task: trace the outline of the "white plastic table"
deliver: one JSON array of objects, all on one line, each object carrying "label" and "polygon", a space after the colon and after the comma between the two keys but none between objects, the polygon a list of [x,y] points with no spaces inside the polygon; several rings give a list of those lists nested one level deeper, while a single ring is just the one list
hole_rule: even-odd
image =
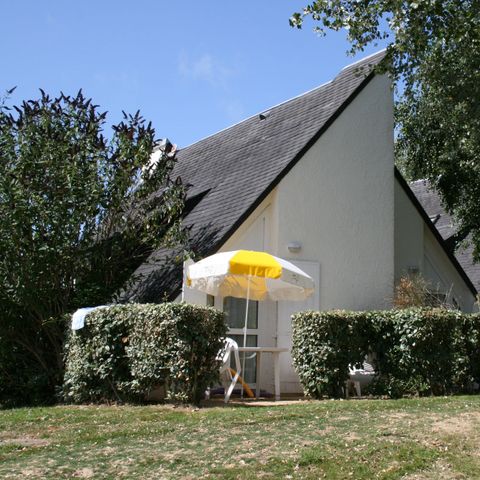
[{"label": "white plastic table", "polygon": [[263,353],[268,353],[272,354],[274,371],[274,390],[275,400],[280,400],[280,371],[279,354],[283,352],[287,352],[290,350],[288,348],[276,347],[239,347],[239,352],[251,353],[255,353],[257,357],[256,374],[256,398],[258,399],[260,395],[261,386],[260,375],[261,357]]}]

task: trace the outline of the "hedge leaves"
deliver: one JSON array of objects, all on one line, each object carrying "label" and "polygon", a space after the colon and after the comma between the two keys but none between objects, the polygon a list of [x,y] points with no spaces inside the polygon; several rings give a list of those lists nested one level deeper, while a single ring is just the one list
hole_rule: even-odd
[{"label": "hedge leaves", "polygon": [[93,312],[87,316],[85,327],[78,331],[72,331],[66,345],[66,369],[63,388],[64,400],[75,402],[104,401],[143,401],[149,392],[160,385],[167,385],[169,398],[186,402],[198,403],[207,387],[217,379],[219,364],[216,358],[218,351],[222,348],[226,330],[224,314],[214,309],[187,304],[166,303],[162,304],[134,304],[111,307]]},{"label": "hedge leaves", "polygon": [[294,364],[305,392],[316,399],[325,395],[335,397],[341,396],[343,387],[349,375],[349,365],[362,364],[367,354],[372,359],[377,375],[371,388],[374,393],[397,397],[407,394],[441,394],[470,392],[480,385],[480,315],[464,314],[458,311],[437,309],[411,309],[403,310],[361,312],[334,311],[326,312],[302,312],[293,316],[293,338],[292,355]]}]

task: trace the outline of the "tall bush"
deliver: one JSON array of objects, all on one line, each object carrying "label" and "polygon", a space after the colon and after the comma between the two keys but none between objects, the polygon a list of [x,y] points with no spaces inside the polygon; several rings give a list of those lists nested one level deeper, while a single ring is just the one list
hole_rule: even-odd
[{"label": "tall bush", "polygon": [[224,314],[214,309],[187,304],[166,303],[162,304],[134,304],[112,307],[95,311],[86,317],[85,328],[70,333],[66,346],[66,363],[63,394],[65,400],[75,402],[116,400],[121,401],[142,401],[151,390],[160,385],[167,384],[170,398],[187,402],[198,403],[208,385],[216,379],[219,365],[216,357],[223,344],[223,337],[227,334]]},{"label": "tall bush", "polygon": [[348,376],[348,366],[362,362],[368,353],[371,357],[377,374],[372,387],[373,392],[396,397],[407,394],[442,394],[471,391],[475,385],[480,383],[480,316],[463,314],[453,310],[419,308],[419,309],[363,312],[334,311],[330,312],[302,312],[293,316],[293,342],[292,353],[294,364],[306,393],[316,398],[326,395],[338,396]]},{"label": "tall bush", "polygon": [[372,312],[368,315],[370,320],[371,334],[367,340],[370,351],[375,353],[375,367],[379,374],[374,383],[377,392],[395,397],[405,394],[442,394],[451,392],[456,389],[454,378],[455,365],[457,360],[455,339],[458,335],[458,323],[462,315],[458,310],[425,309],[396,310],[381,312]]},{"label": "tall bush", "polygon": [[62,94],[54,98],[41,91],[41,98],[25,101],[16,107],[0,100],[0,337],[5,349],[0,346],[0,404],[20,405],[54,400],[63,374],[62,346],[65,339],[65,324],[60,320],[63,315],[85,305],[97,305],[111,302],[117,292],[138,278],[133,273],[149,254],[158,248],[185,241],[185,233],[181,225],[185,196],[185,185],[171,174],[176,162],[172,153],[157,151],[153,160],[152,153],[156,146],[155,130],[138,112],[107,128],[106,114],[80,91],[75,97]]},{"label": "tall bush", "polygon": [[336,397],[341,396],[344,383],[348,377],[348,365],[361,363],[368,352],[368,345],[364,336],[365,332],[365,315],[341,311],[319,312],[309,311],[296,314],[292,317],[293,321],[293,334],[292,353],[293,363],[306,393],[316,398],[326,395]]},{"label": "tall bush", "polygon": [[480,382],[480,315],[461,316],[458,320],[455,338],[455,353],[456,359],[454,373],[454,380],[460,391],[465,392],[471,392]]}]

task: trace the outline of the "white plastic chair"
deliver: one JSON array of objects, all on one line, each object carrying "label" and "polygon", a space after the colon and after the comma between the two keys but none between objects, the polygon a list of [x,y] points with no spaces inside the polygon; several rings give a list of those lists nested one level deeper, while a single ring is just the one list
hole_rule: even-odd
[{"label": "white plastic chair", "polygon": [[[218,359],[222,361],[222,365],[220,369],[220,377],[225,390],[225,395],[224,402],[228,402],[241,373],[241,365],[238,347],[238,343],[228,337],[225,339],[224,348],[219,353]],[[230,361],[232,357],[233,353],[235,375],[233,375],[230,365]]]},{"label": "white plastic chair", "polygon": [[346,397],[349,398],[349,390],[352,385],[358,397],[361,397],[361,387],[370,384],[373,379],[375,375],[375,371],[372,365],[366,361],[362,364],[362,368],[357,368],[354,366],[349,365],[349,380],[346,381]]}]

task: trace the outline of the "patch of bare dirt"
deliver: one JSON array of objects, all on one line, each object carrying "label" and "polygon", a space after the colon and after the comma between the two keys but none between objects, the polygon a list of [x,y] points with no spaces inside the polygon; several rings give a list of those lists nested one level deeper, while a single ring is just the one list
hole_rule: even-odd
[{"label": "patch of bare dirt", "polygon": [[480,423],[480,412],[471,412],[460,414],[456,416],[436,421],[432,425],[432,431],[436,433],[466,436],[464,435],[478,434],[478,430]]},{"label": "patch of bare dirt", "polygon": [[21,471],[22,478],[44,478],[45,473],[43,469],[37,468],[29,468]]},{"label": "patch of bare dirt", "polygon": [[6,437],[0,438],[0,444],[7,445],[17,445],[23,447],[40,447],[49,445],[51,443],[47,440],[33,437],[25,436],[21,436],[19,437]]},{"label": "patch of bare dirt", "polygon": [[323,436],[328,434],[336,430],[336,429],[334,426],[328,425],[321,429],[315,429],[315,434],[319,436]]},{"label": "patch of bare dirt", "polygon": [[439,460],[429,469],[423,472],[413,474],[403,477],[404,480],[463,480],[468,478],[464,475],[458,472],[454,472],[451,465],[443,460]]},{"label": "patch of bare dirt", "polygon": [[94,478],[95,474],[92,468],[82,468],[77,470],[73,473],[73,477],[78,478]]}]

